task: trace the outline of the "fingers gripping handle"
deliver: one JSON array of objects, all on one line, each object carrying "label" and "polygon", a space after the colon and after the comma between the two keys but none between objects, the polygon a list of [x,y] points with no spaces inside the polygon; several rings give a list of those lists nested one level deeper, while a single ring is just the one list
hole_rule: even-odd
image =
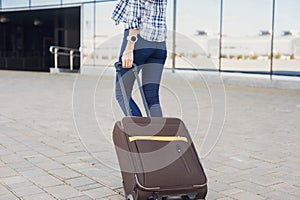
[{"label": "fingers gripping handle", "polygon": [[[132,114],[129,105],[129,100],[127,97],[123,80],[122,79],[121,73],[120,73],[122,69],[122,63],[120,62],[116,62],[114,65],[115,67],[119,82],[121,91],[123,97],[127,116],[131,116]],[[143,102],[146,112],[147,116],[150,117],[151,117],[150,111],[147,104],[144,92],[142,86],[142,84],[138,75],[138,67],[134,62],[132,68],[135,78],[136,78],[139,89]]]},{"label": "fingers gripping handle", "polygon": [[[116,62],[114,65],[114,66],[116,70],[116,72],[121,72],[122,66],[122,62]],[[134,73],[138,73],[138,67],[134,62],[133,64],[132,69]]]}]

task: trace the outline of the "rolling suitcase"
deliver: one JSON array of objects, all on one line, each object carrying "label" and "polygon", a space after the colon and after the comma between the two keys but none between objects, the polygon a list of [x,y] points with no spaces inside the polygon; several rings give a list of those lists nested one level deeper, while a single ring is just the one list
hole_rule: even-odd
[{"label": "rolling suitcase", "polygon": [[130,113],[129,104],[126,98],[125,90],[120,73],[121,63],[115,63],[115,66],[125,104],[127,116],[120,121],[116,122],[113,131],[113,140],[115,147],[121,171],[126,200],[154,200],[193,199],[205,199],[207,192],[207,179],[201,165],[192,140],[186,127],[180,119],[174,118],[166,118],[150,117],[150,113],[146,103],[145,98],[138,75],[137,65],[133,65],[133,69],[148,117],[132,117]]}]

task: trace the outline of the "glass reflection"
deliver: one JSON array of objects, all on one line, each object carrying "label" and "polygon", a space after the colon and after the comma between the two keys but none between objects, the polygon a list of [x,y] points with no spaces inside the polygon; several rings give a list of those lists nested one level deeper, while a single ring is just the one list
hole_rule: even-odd
[{"label": "glass reflection", "polygon": [[46,5],[44,6],[51,5],[57,5],[61,3],[61,0],[31,0],[31,6],[39,6]]},{"label": "glass reflection", "polygon": [[90,3],[92,4],[84,4],[83,7],[83,11],[82,16],[83,14],[82,29],[83,38],[82,45],[82,56],[83,60],[82,61],[83,65],[94,65],[94,3]]},{"label": "glass reflection", "polygon": [[2,0],[2,8],[12,8],[25,7],[29,7],[29,0]]},{"label": "glass reflection", "polygon": [[[119,52],[123,33],[123,25],[116,26],[111,18],[111,15],[115,2],[107,2],[105,3],[96,3],[96,7],[95,40],[95,65],[100,66],[106,66],[112,63],[119,56]],[[116,39],[115,36],[117,35],[119,36]]]},{"label": "glass reflection", "polygon": [[89,2],[94,2],[90,0],[63,0],[63,3],[67,4],[68,3],[76,3]]},{"label": "glass reflection", "polygon": [[[218,46],[219,40],[219,1],[212,1],[185,0],[186,1],[177,1],[177,32],[179,33],[176,37],[176,55],[177,53],[176,64],[176,68],[203,68],[216,69],[218,65],[218,60],[219,50]],[[169,1],[168,14],[168,26],[169,30],[172,30],[173,24],[173,1]],[[172,36],[170,35],[168,43],[169,43],[168,48],[171,52],[172,48]],[[170,55],[169,57],[167,66],[172,66],[171,62],[172,60]],[[193,63],[192,66],[189,62]]]},{"label": "glass reflection", "polygon": [[222,70],[245,71],[249,71],[264,72],[269,71],[271,41],[271,17],[272,5],[271,1],[267,1],[255,0],[251,1],[227,0],[224,3],[224,14],[222,52]]},{"label": "glass reflection", "polygon": [[276,0],[276,13],[274,45],[274,56],[273,61],[274,65],[273,66],[274,74],[285,74],[292,75],[296,74],[300,75],[300,25],[299,21],[300,17],[299,9],[300,5],[300,2],[296,0]]}]

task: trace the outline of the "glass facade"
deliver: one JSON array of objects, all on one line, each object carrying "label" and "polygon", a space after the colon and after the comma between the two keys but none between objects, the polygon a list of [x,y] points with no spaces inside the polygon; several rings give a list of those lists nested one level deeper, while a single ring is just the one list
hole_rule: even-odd
[{"label": "glass facade", "polygon": [[95,17],[96,21],[95,26],[95,44],[94,48],[95,56],[94,62],[95,66],[103,65],[106,66],[110,64],[117,59],[119,53],[121,37],[122,37],[122,26],[115,26],[113,21],[110,18],[112,9],[115,3],[116,2],[105,2],[107,3],[96,4],[95,12]]},{"label": "glass facade", "polygon": [[76,3],[90,2],[93,2],[90,0],[62,0],[62,2],[63,4]]},{"label": "glass facade", "polygon": [[61,4],[61,0],[31,0],[30,2],[32,7],[36,6],[40,6],[49,5],[47,6],[54,5],[59,5]]},{"label": "glass facade", "polygon": [[[257,1],[245,1],[243,7],[231,6],[236,4],[238,0],[226,0],[224,3],[223,43],[222,44],[222,70],[235,71],[265,72],[269,70],[269,59],[271,47],[271,33],[272,5],[272,1],[265,1],[257,7]],[[262,13],[260,14],[252,14],[254,13]]]},{"label": "glass facade", "polygon": [[83,17],[82,24],[82,31],[83,35],[82,40],[82,61],[83,65],[94,65],[94,56],[95,58],[94,51],[94,38],[95,26],[94,7],[96,5],[92,4],[84,4],[82,8],[82,13]]},{"label": "glass facade", "polygon": [[[298,19],[300,19],[299,4],[299,0],[268,0],[264,1],[258,0],[249,1],[245,0],[217,0],[211,1],[186,0],[182,1],[177,1],[177,11],[176,15],[177,21],[176,56],[176,68],[195,68],[188,64],[187,60],[195,64],[198,69],[218,69],[220,64],[221,70],[228,71],[241,71],[255,73],[269,73],[271,69],[272,13],[273,2],[276,3],[274,40],[273,45],[273,62],[272,69],[277,73],[285,74],[292,73],[300,73],[300,24]],[[82,54],[81,59],[81,66],[91,66],[96,67],[110,64],[118,57],[122,35],[122,25],[116,27],[110,18],[112,10],[116,2],[115,0],[0,0],[0,12],[4,13],[9,11],[28,10],[32,8],[39,9],[80,6],[80,46]],[[169,31],[173,26],[173,0],[169,0],[167,14]],[[221,53],[220,52],[220,28],[221,2],[223,2],[222,34]],[[168,41],[168,45],[169,55],[172,55],[172,39],[173,35],[170,30]],[[7,23],[7,18],[1,13],[1,23]],[[166,67],[170,67],[172,64],[171,56],[169,56]]]},{"label": "glass facade", "polygon": [[29,7],[29,0],[0,0],[2,1],[1,3],[1,7],[2,9],[11,8]]},{"label": "glass facade", "polygon": [[300,71],[300,61],[299,63],[300,55],[300,39],[299,34],[300,28],[299,30],[300,23],[299,21],[300,17],[299,6],[297,6],[295,1],[277,0],[276,11],[276,20],[277,22],[275,26],[274,51],[273,70],[280,73],[285,74],[294,74]]},{"label": "glass facade", "polygon": [[[208,69],[211,70],[216,70],[218,66],[218,60],[219,50],[218,46],[219,42],[219,9],[220,5],[219,2],[213,1],[208,1],[204,4],[202,1],[188,0],[183,1],[177,1],[177,33],[178,31],[176,42],[177,40],[176,46],[177,60],[176,68],[196,68],[202,70]],[[169,16],[170,21],[172,21],[172,16]],[[172,8],[169,8],[169,11],[172,11]],[[169,26],[169,29],[172,29],[172,26]],[[192,7],[189,5],[193,5]]]}]

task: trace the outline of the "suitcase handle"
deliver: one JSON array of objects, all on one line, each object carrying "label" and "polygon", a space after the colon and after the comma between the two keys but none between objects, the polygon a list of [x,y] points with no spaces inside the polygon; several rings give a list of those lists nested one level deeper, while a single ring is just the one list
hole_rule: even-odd
[{"label": "suitcase handle", "polygon": [[[126,113],[124,114],[127,116],[131,116],[132,114],[129,105],[129,100],[127,97],[123,80],[122,79],[121,71],[122,67],[122,63],[120,62],[116,62],[114,65],[118,78],[118,79],[120,86],[121,91],[124,101]],[[151,114],[147,103],[140,79],[138,75],[138,66],[134,63],[133,62],[132,70],[136,79],[143,102],[145,109],[147,117],[151,117]]]}]

